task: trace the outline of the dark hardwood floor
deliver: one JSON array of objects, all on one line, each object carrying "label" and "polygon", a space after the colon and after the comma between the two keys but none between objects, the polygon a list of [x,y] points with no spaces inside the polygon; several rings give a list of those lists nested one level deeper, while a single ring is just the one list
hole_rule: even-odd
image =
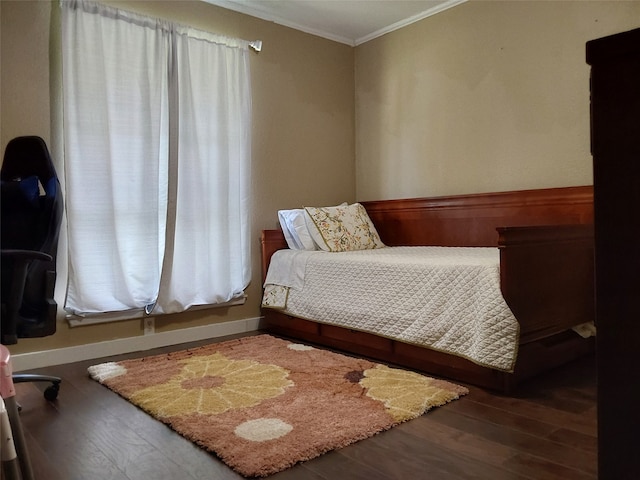
[{"label": "dark hardwood floor", "polygon": [[[596,380],[595,357],[589,356],[529,382],[512,398],[471,387],[468,396],[374,437],[299,465],[270,477],[274,480],[297,479],[386,479],[507,479],[564,480],[597,478]],[[63,380],[58,400],[52,404],[44,400],[41,391],[45,385],[17,384],[18,399],[22,406],[21,417],[36,476],[39,480],[150,480],[234,479],[242,478],[212,455],[200,449],[103,386],[88,378],[87,366],[108,361],[159,353],[234,338],[234,336],[185,345],[40,369],[39,372],[61,376]]]}]

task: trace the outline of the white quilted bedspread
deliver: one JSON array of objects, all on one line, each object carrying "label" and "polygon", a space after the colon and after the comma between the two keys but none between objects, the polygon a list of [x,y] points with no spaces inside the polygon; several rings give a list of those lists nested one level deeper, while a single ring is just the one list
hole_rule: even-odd
[{"label": "white quilted bedspread", "polygon": [[388,247],[379,249],[337,253],[282,250],[273,255],[265,284],[263,307],[283,309],[291,315],[371,333],[461,356],[481,365],[505,371],[513,371],[517,352],[519,325],[500,292],[499,253],[497,248],[422,247]]}]

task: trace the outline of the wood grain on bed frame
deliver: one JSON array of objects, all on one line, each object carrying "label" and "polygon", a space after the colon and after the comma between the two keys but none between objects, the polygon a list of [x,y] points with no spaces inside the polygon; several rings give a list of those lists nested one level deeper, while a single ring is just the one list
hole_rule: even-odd
[{"label": "wood grain on bed frame", "polygon": [[[593,187],[585,186],[440,197],[362,202],[385,245],[498,246],[501,256],[501,286],[504,297],[520,324],[520,346],[515,372],[510,374],[483,367],[461,358],[370,334],[296,318],[274,310],[264,309],[266,328],[274,332],[421,370],[453,379],[507,392],[511,391],[520,381],[591,351],[594,343],[592,339],[584,340],[568,328],[594,319],[593,209]],[[262,258],[263,280],[272,254],[287,247],[281,230],[264,230],[262,237]]]}]

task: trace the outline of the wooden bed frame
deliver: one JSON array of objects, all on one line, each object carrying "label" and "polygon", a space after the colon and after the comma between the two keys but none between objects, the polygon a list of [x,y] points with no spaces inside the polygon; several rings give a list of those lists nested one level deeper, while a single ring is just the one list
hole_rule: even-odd
[{"label": "wooden bed frame", "polygon": [[[500,250],[501,289],[504,297],[520,324],[520,341],[515,370],[512,374],[483,367],[460,357],[362,332],[297,318],[277,310],[263,309],[265,328],[270,332],[303,340],[419,370],[458,381],[509,393],[522,381],[592,351],[595,343],[593,338],[584,339],[571,330],[573,326],[594,320],[593,201],[593,187],[586,186],[427,198],[361,202],[365,207],[384,243],[389,246],[411,245],[458,246],[497,246]],[[281,230],[264,230],[262,234],[262,258],[263,280],[272,254],[279,249],[288,248]]]}]

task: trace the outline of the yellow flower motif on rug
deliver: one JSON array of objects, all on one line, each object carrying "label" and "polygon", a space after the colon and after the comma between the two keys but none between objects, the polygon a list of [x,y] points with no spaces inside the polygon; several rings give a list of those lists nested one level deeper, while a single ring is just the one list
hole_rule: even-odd
[{"label": "yellow flower motif on rug", "polygon": [[217,352],[206,356],[196,356],[180,362],[183,366],[180,372],[164,383],[141,389],[132,395],[132,401],[153,414],[162,417],[190,414],[219,414],[228,410],[254,406],[265,400],[282,395],[287,387],[293,386],[293,382],[287,378],[289,373],[286,369],[275,365],[263,364],[248,360],[232,360]]},{"label": "yellow flower motif on rug", "polygon": [[408,371],[390,368],[384,365],[377,365],[377,367],[363,371],[364,377],[358,383],[367,390],[367,396],[384,404],[387,411],[397,422],[403,422],[418,417],[433,406],[437,406],[446,403],[450,400],[450,396],[446,396],[441,387],[439,381]]}]

